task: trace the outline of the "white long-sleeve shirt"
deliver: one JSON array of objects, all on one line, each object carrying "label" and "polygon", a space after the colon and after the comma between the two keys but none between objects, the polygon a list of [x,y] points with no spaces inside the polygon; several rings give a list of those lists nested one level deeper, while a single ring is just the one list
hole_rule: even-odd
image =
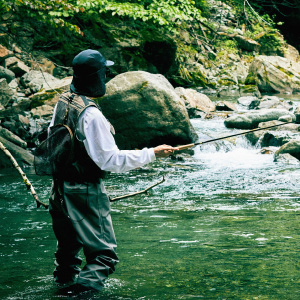
[{"label": "white long-sleeve shirt", "polygon": [[[110,130],[111,126],[100,110],[95,107],[91,106],[86,108],[79,118],[76,130],[76,135],[79,140],[83,142],[86,150],[91,159],[104,171],[109,171],[119,173],[128,171],[145,165],[155,160],[155,156],[153,148],[145,148],[141,150],[119,150],[115,142],[115,140]],[[52,126],[54,121],[53,117],[50,126]]]}]

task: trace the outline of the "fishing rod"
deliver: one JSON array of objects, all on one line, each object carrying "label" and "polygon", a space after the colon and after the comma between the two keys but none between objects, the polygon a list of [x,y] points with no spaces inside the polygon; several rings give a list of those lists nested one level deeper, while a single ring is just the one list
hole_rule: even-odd
[{"label": "fishing rod", "polygon": [[280,124],[270,126],[261,128],[258,128],[246,131],[239,133],[226,136],[218,138],[216,138],[200,142],[193,143],[180,146],[176,147],[180,150],[183,150],[191,148],[197,145],[200,145],[216,141],[226,139],[232,137],[248,134],[246,133],[249,133],[264,130],[281,126],[288,124],[298,124],[298,122],[290,121],[292,122],[287,122]]}]

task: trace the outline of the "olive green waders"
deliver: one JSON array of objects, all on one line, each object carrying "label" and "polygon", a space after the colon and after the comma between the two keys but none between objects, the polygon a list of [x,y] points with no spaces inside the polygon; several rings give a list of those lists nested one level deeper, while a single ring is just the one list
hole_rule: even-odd
[{"label": "olive green waders", "polygon": [[[74,280],[78,273],[77,283],[87,287],[91,287],[97,290],[101,290],[108,275],[114,272],[118,259],[116,252],[116,241],[113,229],[110,213],[110,203],[101,178],[98,183],[84,182],[86,183],[76,183],[64,182],[60,184],[54,182],[50,199],[50,211],[53,221],[53,229],[57,239],[57,250],[55,254],[56,258],[54,275],[56,282],[63,283]],[[80,270],[81,259],[79,257],[79,253],[82,248],[86,259],[86,265]]]}]

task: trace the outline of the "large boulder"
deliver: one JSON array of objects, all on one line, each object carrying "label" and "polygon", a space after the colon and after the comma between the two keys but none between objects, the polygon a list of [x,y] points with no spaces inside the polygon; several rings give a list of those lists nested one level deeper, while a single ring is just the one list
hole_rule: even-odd
[{"label": "large boulder", "polygon": [[264,56],[262,55],[255,58],[250,67],[248,76],[245,82],[255,82],[261,92],[270,92],[291,93],[300,92],[300,63],[291,60],[283,57],[275,56]]},{"label": "large boulder", "polygon": [[176,93],[174,88],[164,76],[159,74],[152,74],[142,71],[135,71],[120,74],[107,83],[107,94],[97,100],[104,114],[116,129],[115,140],[120,149],[128,149],[141,148],[147,146],[155,146],[162,143],[174,145],[184,144],[193,142],[198,138],[189,120],[187,111],[184,102]]},{"label": "large boulder", "polygon": [[286,116],[290,116],[293,120],[295,119],[295,115],[284,109],[263,109],[261,110],[249,112],[242,114],[236,114],[230,117],[224,121],[225,126],[229,128],[248,129],[252,129],[257,127],[259,123],[264,122],[275,120],[277,120],[281,117]]}]

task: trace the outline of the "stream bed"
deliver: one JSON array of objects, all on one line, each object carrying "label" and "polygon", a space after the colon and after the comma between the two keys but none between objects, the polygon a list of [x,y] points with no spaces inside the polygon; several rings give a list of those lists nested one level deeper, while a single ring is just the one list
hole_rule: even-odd
[{"label": "stream bed", "polygon": [[[273,162],[273,154],[262,154],[242,136],[232,141],[225,141],[196,147],[192,153],[180,154],[181,159],[161,159],[143,168],[124,174],[111,174],[105,181],[107,191],[114,197],[144,189],[165,177],[166,181],[148,192],[112,203],[112,216],[118,244],[118,254],[120,261],[115,272],[106,283],[105,290],[97,295],[94,299],[239,299],[300,299],[300,266],[299,259],[300,237],[299,233],[300,207],[300,169],[298,165],[288,165]],[[53,264],[56,242],[51,226],[50,214],[43,208],[36,209],[33,199],[16,170],[0,170],[0,262],[1,266],[0,281],[0,299],[56,299],[56,288],[52,281]],[[196,130],[215,138],[240,131],[225,128],[222,120],[206,120],[197,119],[191,120]],[[47,202],[52,179],[35,176],[30,168],[25,170],[41,200]]]}]

